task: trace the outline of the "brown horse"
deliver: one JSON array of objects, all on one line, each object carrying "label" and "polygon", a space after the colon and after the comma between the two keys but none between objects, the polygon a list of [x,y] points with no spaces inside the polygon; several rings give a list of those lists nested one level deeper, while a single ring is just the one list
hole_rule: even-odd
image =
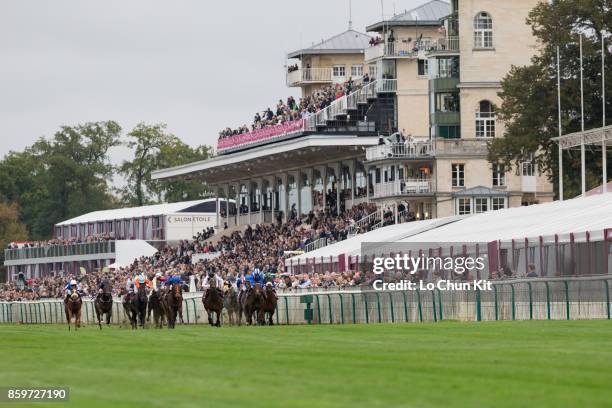
[{"label": "brown horse", "polygon": [[125,313],[131,325],[132,329],[137,329],[137,324],[138,310],[136,304],[136,295],[134,292],[130,292],[125,295],[123,301],[123,305]]},{"label": "brown horse", "polygon": [[238,300],[238,296],[235,288],[230,284],[227,288],[224,294],[224,307],[227,311],[228,315],[229,323],[231,325],[237,324],[240,325],[241,321],[236,319],[238,316],[240,307]]},{"label": "brown horse", "polygon": [[[223,294],[220,288],[217,288],[216,279],[210,279],[210,287],[206,291],[202,299],[203,304],[208,316],[209,325],[213,326],[220,327],[220,317],[222,313],[223,305]],[[213,323],[213,313],[217,314],[216,315],[216,321],[217,322]]]},{"label": "brown horse", "polygon": [[106,314],[106,324],[110,325],[111,320],[112,316],[112,312],[113,300],[111,292],[102,292],[97,295],[94,303],[95,307],[96,314],[100,329],[101,331],[102,327],[101,321]]},{"label": "brown horse", "polygon": [[64,300],[65,312],[68,324],[69,332],[72,320],[73,316],[75,320],[75,331],[80,327],[81,319],[82,300],[76,288],[73,288],[68,296]]},{"label": "brown horse", "polygon": [[263,324],[263,317],[261,311],[261,307],[264,300],[264,293],[260,283],[255,283],[253,287],[249,289],[240,297],[241,303],[241,310],[239,313],[239,318],[241,321],[241,314],[244,313],[247,324],[252,325],[253,323],[253,315],[255,314],[256,323]]},{"label": "brown horse", "polygon": [[177,283],[171,285],[171,289],[167,292],[163,298],[163,302],[165,302],[164,307],[167,313],[168,328],[175,328],[176,321],[177,315],[182,309],[183,298],[182,293],[182,285]]},{"label": "brown horse", "polygon": [[261,307],[261,313],[265,325],[266,319],[269,325],[273,325],[273,317],[276,310],[278,298],[271,283],[269,281],[266,285],[264,292],[264,300]]},{"label": "brown horse", "polygon": [[158,290],[154,290],[150,296],[148,303],[147,320],[150,321],[151,312],[153,312],[154,323],[156,328],[162,328],[164,324],[164,319],[165,313],[161,299],[161,295]]}]

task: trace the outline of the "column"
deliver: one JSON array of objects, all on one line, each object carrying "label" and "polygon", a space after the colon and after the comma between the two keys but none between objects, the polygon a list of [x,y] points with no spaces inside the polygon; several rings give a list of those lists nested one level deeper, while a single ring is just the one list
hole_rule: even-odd
[{"label": "column", "polygon": [[302,174],[300,169],[298,169],[296,173],[296,177],[297,197],[297,206],[296,204],[298,218],[301,218],[302,213],[301,210],[301,198],[302,182],[302,178],[301,176]]},{"label": "column", "polygon": [[356,185],[355,187],[356,181],[356,176],[355,174],[357,166],[355,160],[352,160],[349,164],[349,168],[351,180],[351,207],[354,206],[355,193]]},{"label": "column", "polygon": [[370,200],[370,178],[371,166],[367,166],[366,168],[365,166],[366,175],[365,173],[366,185],[366,200],[369,204]]},{"label": "column", "polygon": [[336,162],[334,171],[335,169],[336,189],[336,206],[337,214],[340,215],[340,186],[342,166],[342,162],[341,161],[337,163]]},{"label": "column", "polygon": [[236,216],[235,214],[236,219],[235,224],[236,226],[240,225],[240,206],[241,202],[240,201],[240,196],[241,184],[240,182],[235,185],[236,203],[235,201],[236,209]]},{"label": "column", "polygon": [[218,186],[216,186],[216,221],[217,231],[219,231],[221,230],[220,219],[220,202],[219,198],[220,194],[220,187]]},{"label": "column", "polygon": [[252,183],[250,178],[246,182],[247,198],[248,218],[247,216],[248,222],[250,225],[251,223],[251,207],[252,203],[251,196]]},{"label": "column", "polygon": [[327,164],[320,168],[320,171],[322,179],[323,189],[322,187],[323,193],[323,209],[324,211],[327,206],[327,171],[328,167]]},{"label": "column", "polygon": [[263,204],[263,195],[264,197],[263,187],[264,183],[262,178],[261,177],[258,181],[259,196],[258,200],[259,200],[260,223],[262,224],[264,223]]},{"label": "column", "polygon": [[276,180],[276,176],[272,176],[269,181],[271,189],[271,198],[270,202],[271,208],[271,213],[272,223],[275,223],[276,218],[275,215],[275,210],[276,200],[275,196],[277,185]]},{"label": "column", "polygon": [[310,202],[310,207],[313,212],[314,212],[314,168],[310,168],[305,170],[305,172],[307,176],[309,184]]},{"label": "column", "polygon": [[284,221],[287,222],[289,218],[288,215],[288,185],[287,187],[288,179],[288,173],[284,172],[286,173],[283,173],[281,179],[282,179],[283,187],[283,202],[284,200],[283,207]]},{"label": "column", "polygon": [[[602,180],[603,178],[602,192],[604,195],[607,191],[607,151],[606,134],[607,130],[603,130],[602,135]],[[605,127],[605,122],[604,125]]]}]

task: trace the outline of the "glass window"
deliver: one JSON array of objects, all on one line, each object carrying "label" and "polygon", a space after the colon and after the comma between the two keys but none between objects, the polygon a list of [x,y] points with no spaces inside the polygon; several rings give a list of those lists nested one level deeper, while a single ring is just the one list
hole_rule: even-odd
[{"label": "glass window", "polygon": [[484,100],[479,103],[477,111],[476,110],[475,121],[476,137],[489,138],[495,137],[496,120],[496,116],[495,111],[493,105],[488,101]]},{"label": "glass window", "polygon": [[471,198],[459,198],[457,201],[457,213],[458,215],[462,215],[471,214]]},{"label": "glass window", "polygon": [[491,200],[491,209],[493,210],[497,210],[506,208],[506,199],[502,197],[493,197]]},{"label": "glass window", "polygon": [[418,75],[421,76],[426,76],[429,74],[428,65],[428,60],[424,59],[418,59]]},{"label": "glass window", "polygon": [[345,66],[343,65],[335,65],[333,68],[333,76],[336,77],[344,77],[345,75]]},{"label": "glass window", "polygon": [[494,166],[493,164],[492,179],[492,185],[495,186],[499,187],[501,186],[505,186],[505,172],[504,167],[503,165],[495,164]]},{"label": "glass window", "polygon": [[475,213],[482,213],[487,211],[488,209],[488,198],[484,197],[476,197],[475,200]]},{"label": "glass window", "polygon": [[460,138],[460,126],[452,125],[450,126],[439,126],[438,137],[444,138],[447,139],[451,139]]},{"label": "glass window", "polygon": [[459,112],[460,108],[459,107],[460,101],[458,93],[435,93],[435,108],[436,112]]},{"label": "glass window", "polygon": [[372,81],[377,78],[377,65],[375,64],[369,64],[368,70],[369,72],[369,76]]},{"label": "glass window", "polygon": [[533,161],[525,161],[527,162],[522,162],[521,167],[521,172],[522,176],[534,176],[535,174],[534,169],[534,165]]},{"label": "glass window", "polygon": [[486,12],[481,12],[476,15],[474,22],[474,48],[493,48],[493,32],[492,19],[490,15]]},{"label": "glass window", "polygon": [[464,178],[464,164],[452,164],[452,187],[464,187],[465,183]]},{"label": "glass window", "polygon": [[363,75],[363,66],[361,65],[352,65],[351,68],[351,76],[354,77],[362,77]]}]

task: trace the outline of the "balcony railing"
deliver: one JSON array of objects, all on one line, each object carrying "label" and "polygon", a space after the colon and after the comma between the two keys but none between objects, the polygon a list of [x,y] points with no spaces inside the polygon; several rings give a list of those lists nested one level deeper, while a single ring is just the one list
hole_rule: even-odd
[{"label": "balcony railing", "polygon": [[270,141],[276,138],[284,137],[288,135],[304,131],[304,119],[300,119],[273,126],[260,129],[247,133],[230,136],[218,140],[217,149],[220,152],[225,152],[238,147],[243,147],[260,143],[263,141]]},{"label": "balcony railing", "polygon": [[365,60],[370,61],[382,57],[415,57],[423,53],[439,51],[459,52],[459,37],[455,36],[444,38],[432,42],[428,41],[408,41],[404,39],[398,39],[392,42],[383,43],[365,48]]},{"label": "balcony railing", "polygon": [[433,185],[431,179],[403,179],[374,185],[374,193],[373,198],[382,198],[400,196],[404,196],[424,194],[433,193]]},{"label": "balcony railing", "polygon": [[297,70],[291,72],[287,72],[287,86],[296,86],[302,83],[319,83],[332,82],[332,67],[326,68],[300,68]]},{"label": "balcony railing", "polygon": [[10,261],[31,259],[44,258],[52,258],[68,256],[102,254],[115,253],[115,241],[100,241],[102,242],[83,243],[64,245],[54,245],[38,247],[33,247],[14,249],[5,249],[5,261]]},{"label": "balcony railing", "polygon": [[403,159],[418,158],[433,157],[435,154],[435,145],[432,141],[429,140],[425,141],[417,141],[402,143],[394,143],[366,148],[366,161],[373,161],[387,159]]}]

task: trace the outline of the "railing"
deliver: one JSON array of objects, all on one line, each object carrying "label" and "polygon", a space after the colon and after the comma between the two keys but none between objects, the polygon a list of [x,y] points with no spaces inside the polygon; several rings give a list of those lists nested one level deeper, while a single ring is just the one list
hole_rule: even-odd
[{"label": "railing", "polygon": [[53,245],[38,247],[33,247],[14,249],[5,249],[5,261],[11,261],[42,258],[49,258],[82,255],[105,254],[115,252],[115,241],[100,241],[102,242],[78,243],[66,245]]},{"label": "railing", "polygon": [[304,252],[310,252],[324,247],[327,246],[328,242],[328,238],[324,237],[316,240],[310,243],[305,246]]},{"label": "railing", "polygon": [[305,119],[301,119],[274,126],[260,129],[247,133],[227,137],[218,140],[217,146],[218,152],[223,152],[227,150],[259,143],[263,141],[268,141],[277,138],[301,132],[304,130]]},{"label": "railing", "polygon": [[367,216],[362,218],[349,227],[347,231],[349,236],[354,236],[361,227],[379,219],[382,219],[382,208],[381,210],[377,210]]},{"label": "railing", "polygon": [[415,194],[425,194],[433,192],[433,185],[431,179],[403,179],[390,182],[378,184],[374,184],[374,193],[373,198],[381,198],[397,196],[405,196]]},{"label": "railing", "polygon": [[417,141],[402,143],[394,143],[370,147],[366,149],[366,160],[371,161],[400,158],[403,159],[414,158],[433,157],[435,154],[435,143],[430,140],[425,141]]},{"label": "railing", "polygon": [[370,61],[384,56],[384,45],[385,44],[381,43],[374,46],[367,47],[364,52],[364,57],[365,61]]},{"label": "railing", "polygon": [[440,39],[433,43],[429,50],[430,51],[459,51],[459,36],[450,36],[446,38]]},{"label": "railing", "polygon": [[440,156],[451,155],[449,156],[462,155],[468,156],[477,155],[488,155],[488,140],[460,139],[444,139],[438,138],[435,142],[436,156]]},{"label": "railing", "polygon": [[368,99],[376,97],[378,93],[382,93],[395,92],[397,88],[397,79],[383,79],[371,82],[352,93],[335,100],[326,108],[305,119],[305,130],[310,131],[315,131],[317,126],[325,125],[328,120],[334,120],[339,114],[346,114],[348,109],[356,109],[359,102],[366,103]]},{"label": "railing", "polygon": [[328,68],[300,68],[297,70],[291,72],[287,72],[287,86],[295,86],[301,83],[306,82],[332,82],[332,68],[330,67]]},{"label": "railing", "polygon": [[[556,278],[538,278],[492,281],[492,290],[484,290],[476,288],[443,291],[436,288],[432,290],[376,291],[367,288],[355,289],[318,288],[287,291],[278,290],[278,303],[273,323],[285,325],[310,323],[326,324],[436,322],[445,320],[468,321],[537,320],[611,319],[612,280],[609,275],[596,277]],[[38,301],[0,302],[0,324],[66,324],[62,299],[47,299]],[[184,293],[183,312],[184,324],[208,324],[201,299],[202,292]],[[82,324],[97,325],[93,300],[84,298],[82,310]],[[111,323],[129,325],[120,299],[115,297]],[[222,324],[228,324],[225,311]]]}]

